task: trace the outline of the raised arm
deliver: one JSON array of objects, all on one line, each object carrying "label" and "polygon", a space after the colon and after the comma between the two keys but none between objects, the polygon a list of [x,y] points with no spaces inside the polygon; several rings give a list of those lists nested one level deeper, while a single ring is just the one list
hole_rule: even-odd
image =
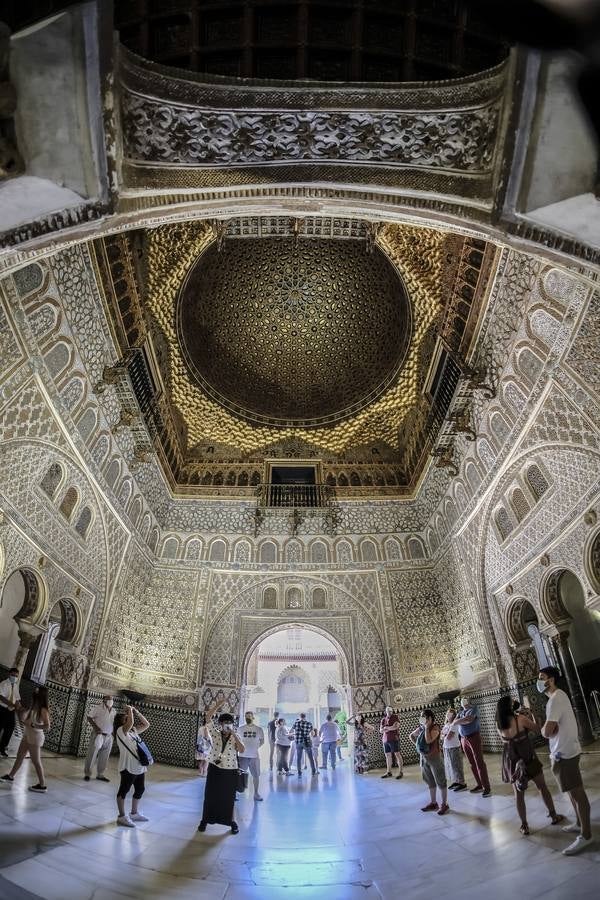
[{"label": "raised arm", "polygon": [[416,741],[418,736],[420,732],[420,728],[416,728],[413,732],[410,733],[409,738],[414,743],[416,744]]},{"label": "raised arm", "polygon": [[126,734],[130,731],[133,726],[134,722],[133,717],[133,707],[127,704],[124,709],[124,718],[121,728],[122,726],[123,733]]},{"label": "raised arm", "polygon": [[217,711],[225,704],[225,697],[215,703],[205,711],[205,723],[208,725],[212,720]]},{"label": "raised arm", "polygon": [[142,733],[147,730],[150,726],[150,724],[146,718],[142,715],[140,711],[132,707],[132,715],[134,718],[136,730],[138,734]]}]

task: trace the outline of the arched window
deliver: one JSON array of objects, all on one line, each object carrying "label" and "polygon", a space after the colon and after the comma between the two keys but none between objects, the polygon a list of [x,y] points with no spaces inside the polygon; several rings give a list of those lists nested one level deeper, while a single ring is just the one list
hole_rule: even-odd
[{"label": "arched window", "polygon": [[439,542],[436,536],[435,531],[431,530],[428,533],[428,541],[430,549],[431,554],[435,553],[439,546]]},{"label": "arched window", "polygon": [[301,589],[298,587],[289,587],[286,592],[286,609],[303,609],[303,595]]},{"label": "arched window", "polygon": [[359,486],[361,485],[361,481],[360,477],[357,472],[353,471],[350,476],[350,484],[353,486]]},{"label": "arched window", "polygon": [[223,485],[223,476],[222,472],[217,472],[214,477],[213,480],[213,485],[215,486],[219,486]]},{"label": "arched window", "polygon": [[391,538],[385,541],[385,552],[387,560],[402,560],[402,552],[401,547],[398,541],[393,538]]},{"label": "arched window", "polygon": [[277,560],[277,546],[272,542],[269,541],[262,544],[260,548],[260,562],[265,563],[275,563]]},{"label": "arched window", "polygon": [[504,506],[496,510],[494,516],[495,524],[502,541],[508,537],[512,529],[512,525],[508,514]]},{"label": "arched window", "polygon": [[423,545],[420,539],[414,537],[409,539],[407,547],[410,558],[415,559],[422,559],[425,555]]},{"label": "arched window", "polygon": [[225,483],[227,486],[232,486],[236,484],[236,475],[235,471],[229,471],[227,474],[226,478]]},{"label": "arched window", "polygon": [[168,559],[177,559],[179,554],[179,550],[180,544],[178,538],[174,537],[170,537],[164,542],[162,553],[162,557]]},{"label": "arched window", "polygon": [[212,485],[212,473],[208,471],[204,473],[201,480],[201,484],[205,486]]},{"label": "arched window", "polygon": [[77,632],[77,610],[73,603],[67,599],[60,599],[54,606],[50,614],[49,622],[58,624],[58,629],[55,636],[57,640],[68,642],[72,642]]},{"label": "arched window", "polygon": [[249,562],[251,557],[251,548],[249,542],[245,540],[240,540],[235,544],[234,551],[234,561],[245,563]]},{"label": "arched window", "polygon": [[465,475],[472,492],[475,493],[481,484],[481,477],[477,468],[473,462],[466,464],[465,471]]},{"label": "arched window", "polygon": [[119,461],[115,459],[113,459],[110,464],[107,471],[106,476],[106,483],[113,489],[119,477],[121,468]]},{"label": "arched window", "polygon": [[41,487],[48,497],[53,500],[63,476],[63,470],[61,465],[57,463],[53,463],[46,472],[41,482]]},{"label": "arched window", "polygon": [[328,550],[326,545],[320,541],[314,542],[311,547],[311,563],[326,563],[328,560]]},{"label": "arched window", "polygon": [[345,473],[341,473],[338,477],[338,485],[342,487],[348,486],[348,479]]},{"label": "arched window", "polygon": [[188,540],[185,549],[185,558],[192,560],[198,560],[200,557],[202,549],[202,542],[197,538],[193,538]]},{"label": "arched window", "polygon": [[76,532],[85,540],[87,536],[92,520],[92,514],[90,509],[88,506],[84,506],[79,515],[75,527]]},{"label": "arched window", "polygon": [[326,590],[320,587],[318,587],[313,590],[312,597],[312,607],[315,609],[326,609]]},{"label": "arched window", "polygon": [[260,484],[261,482],[261,477],[259,472],[255,471],[252,474],[250,481],[250,485],[252,486],[256,486]]},{"label": "arched window", "polygon": [[328,473],[325,480],[325,483],[329,486],[335,487],[336,485],[336,479],[334,474],[332,473]]},{"label": "arched window", "polygon": [[511,494],[511,505],[516,516],[517,522],[521,522],[526,517],[530,510],[530,508],[522,490],[519,488],[515,488]]},{"label": "arched window", "polygon": [[277,609],[277,591],[275,587],[266,587],[263,592],[262,599],[262,607],[266,609]]},{"label": "arched window", "polygon": [[528,467],[526,471],[526,478],[528,485],[537,502],[548,489],[549,484],[538,465],[534,464]]},{"label": "arched window", "polygon": [[130,506],[129,511],[129,517],[133,527],[137,527],[139,519],[141,515],[142,509],[142,502],[139,496],[136,496]]},{"label": "arched window", "polygon": [[300,703],[308,701],[308,691],[306,683],[302,673],[299,668],[296,674],[286,674],[279,680],[277,691],[277,704],[290,703]]},{"label": "arched window", "polygon": [[152,553],[156,553],[159,537],[159,530],[155,527],[152,531],[150,536],[149,543],[149,547]]},{"label": "arched window", "polygon": [[78,492],[75,487],[70,486],[66,492],[60,505],[60,512],[64,515],[66,519],[70,521],[79,498]]},{"label": "arched window", "polygon": [[219,539],[213,541],[210,547],[209,556],[210,561],[224,561],[226,557],[226,545],[224,541]]},{"label": "arched window", "polygon": [[336,546],[336,551],[337,561],[340,563],[349,563],[353,562],[353,554],[352,545],[346,541],[339,541]]},{"label": "arched window", "polygon": [[238,486],[248,486],[249,480],[248,473],[244,471],[239,474],[237,481]]},{"label": "arched window", "polygon": [[372,562],[377,561],[377,549],[373,541],[369,540],[364,540],[360,546],[361,553],[361,557],[364,562]]}]

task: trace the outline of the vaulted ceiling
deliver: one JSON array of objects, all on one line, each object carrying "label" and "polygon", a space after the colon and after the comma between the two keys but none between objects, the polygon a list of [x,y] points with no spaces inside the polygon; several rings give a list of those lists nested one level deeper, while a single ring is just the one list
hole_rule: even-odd
[{"label": "vaulted ceiling", "polygon": [[[454,361],[466,356],[483,299],[495,249],[482,242],[426,228],[335,219],[254,218],[220,223],[196,221],[94,242],[99,271],[124,354],[143,346],[146,364],[153,373],[153,397],[141,403],[161,444],[163,462],[173,485],[201,485],[208,465],[226,470],[249,463],[259,467],[268,458],[320,459],[327,465],[354,463],[370,469],[381,465],[393,473],[393,483],[408,490],[416,483],[441,423],[444,382],[458,375]],[[384,469],[375,483],[387,481]]]}]

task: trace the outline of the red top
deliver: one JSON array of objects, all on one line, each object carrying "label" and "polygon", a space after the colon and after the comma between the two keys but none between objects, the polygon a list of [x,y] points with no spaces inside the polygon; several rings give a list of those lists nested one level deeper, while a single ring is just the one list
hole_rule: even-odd
[{"label": "red top", "polygon": [[381,724],[383,729],[383,733],[382,737],[384,742],[395,741],[399,740],[399,730],[391,727],[395,724],[400,722],[399,717],[393,713],[389,716],[382,717]]}]

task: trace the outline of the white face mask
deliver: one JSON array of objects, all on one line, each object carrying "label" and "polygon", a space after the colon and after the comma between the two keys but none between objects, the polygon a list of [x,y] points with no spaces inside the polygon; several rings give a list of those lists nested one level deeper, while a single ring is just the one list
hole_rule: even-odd
[{"label": "white face mask", "polygon": [[536,682],[536,686],[539,693],[543,694],[546,692],[548,685],[544,680],[540,679],[539,678]]},{"label": "white face mask", "polygon": [[12,675],[11,674],[8,678],[8,679],[13,685],[16,681],[16,676]]},{"label": "white face mask", "polygon": [[427,722],[427,721],[426,717],[422,716],[421,716],[419,721],[422,726],[426,726]]},{"label": "white face mask", "polygon": [[232,731],[233,727],[233,723],[222,723],[221,727],[223,731],[228,732]]},{"label": "white face mask", "polygon": [[462,699],[461,700],[461,707],[464,709],[468,708],[469,704],[469,703],[468,699],[464,698]]},{"label": "white face mask", "polygon": [[105,705],[109,710],[112,709],[113,705],[113,701],[111,700],[105,700],[104,703]]}]

